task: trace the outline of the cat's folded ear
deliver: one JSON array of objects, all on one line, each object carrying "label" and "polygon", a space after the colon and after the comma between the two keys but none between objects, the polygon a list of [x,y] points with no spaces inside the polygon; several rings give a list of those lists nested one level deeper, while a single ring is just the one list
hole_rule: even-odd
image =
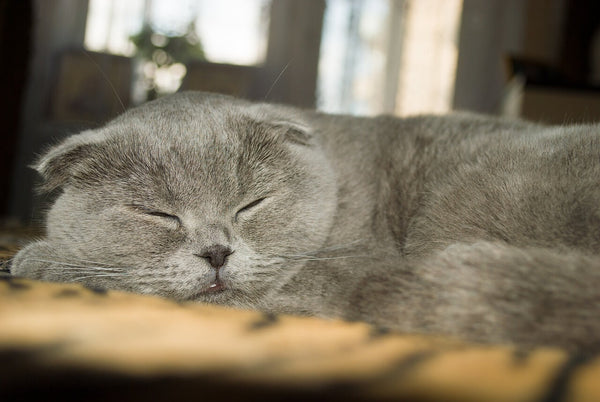
[{"label": "cat's folded ear", "polygon": [[38,158],[36,162],[31,166],[41,175],[44,180],[40,187],[40,191],[50,191],[63,186],[72,180],[78,173],[82,171],[84,161],[91,159],[94,154],[98,152],[99,144],[107,139],[104,135],[95,131],[85,131],[83,133],[69,137],[61,143],[50,148]]},{"label": "cat's folded ear", "polygon": [[307,146],[313,145],[313,133],[310,126],[299,122],[287,120],[277,120],[266,123],[281,133],[286,141],[297,144]]},{"label": "cat's folded ear", "polygon": [[283,137],[288,142],[306,146],[310,146],[314,144],[314,133],[312,127],[304,120],[300,114],[288,108],[276,105],[262,104],[254,104],[249,108],[251,112],[251,119],[272,130]]}]

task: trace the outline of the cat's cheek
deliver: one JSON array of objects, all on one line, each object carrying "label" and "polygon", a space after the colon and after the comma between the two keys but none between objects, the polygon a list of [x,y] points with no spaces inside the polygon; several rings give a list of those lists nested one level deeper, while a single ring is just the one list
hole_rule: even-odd
[{"label": "cat's cheek", "polygon": [[279,232],[278,228],[271,225],[262,225],[259,223],[247,222],[246,224],[238,229],[240,236],[249,249],[258,254],[268,257],[278,254],[284,251],[286,248],[281,246],[286,243],[285,237]]}]

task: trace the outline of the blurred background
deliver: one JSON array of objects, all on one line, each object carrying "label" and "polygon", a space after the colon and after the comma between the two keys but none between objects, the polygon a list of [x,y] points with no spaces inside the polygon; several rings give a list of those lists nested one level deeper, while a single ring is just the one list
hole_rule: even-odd
[{"label": "blurred background", "polygon": [[600,118],[600,4],[595,0],[0,0],[1,111],[0,116],[0,216],[5,221],[35,222],[43,213],[44,197],[34,196],[35,173],[27,167],[43,149],[69,134],[100,125],[127,108],[175,91],[193,89],[220,92],[248,98],[317,108],[327,112],[363,115],[392,114],[403,116],[422,113],[443,113],[456,109],[526,118],[549,123],[592,121]]}]

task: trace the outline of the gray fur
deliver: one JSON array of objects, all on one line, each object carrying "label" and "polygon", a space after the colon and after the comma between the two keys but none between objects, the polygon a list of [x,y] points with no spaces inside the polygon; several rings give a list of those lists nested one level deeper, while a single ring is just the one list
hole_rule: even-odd
[{"label": "gray fur", "polygon": [[[403,331],[449,334],[480,342],[513,342],[523,345],[559,345],[573,350],[600,345],[600,125],[550,127],[467,114],[407,118],[334,116],[280,106],[253,103],[213,94],[183,93],[135,108],[99,129],[71,137],[46,153],[36,164],[47,189],[62,189],[47,217],[47,239],[30,244],[13,259],[12,274],[51,281],[72,281],[115,289],[271,311],[361,320]],[[214,260],[225,264],[218,269],[224,292],[206,292],[216,276]],[[206,258],[216,245],[232,253],[213,260]]]}]

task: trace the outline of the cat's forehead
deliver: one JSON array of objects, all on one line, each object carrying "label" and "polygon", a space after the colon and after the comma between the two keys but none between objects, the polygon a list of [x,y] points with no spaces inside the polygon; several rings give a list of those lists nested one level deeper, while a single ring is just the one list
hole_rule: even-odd
[{"label": "cat's forehead", "polygon": [[194,144],[206,142],[211,143],[215,141],[234,141],[244,137],[251,133],[253,128],[260,124],[281,125],[282,122],[303,129],[307,127],[300,116],[289,108],[275,105],[253,103],[243,100],[221,95],[195,92],[185,92],[147,103],[129,111],[109,124],[109,130],[116,131],[122,136],[149,136],[163,140],[177,138],[190,141]]},{"label": "cat's forehead", "polygon": [[161,107],[153,105],[135,110],[105,127],[111,158],[110,169],[119,171],[130,187],[136,191],[141,191],[161,188],[167,193],[176,197],[182,194],[189,194],[193,197],[202,194],[204,198],[211,198],[224,202],[236,194],[248,191],[248,186],[262,186],[260,178],[272,178],[285,173],[284,165],[289,165],[291,158],[282,135],[277,128],[265,125],[258,114],[226,104],[196,104],[163,102]]},{"label": "cat's forehead", "polygon": [[157,140],[165,143],[176,144],[181,140],[189,146],[195,146],[205,143],[212,143],[216,141],[232,141],[246,133],[241,128],[250,123],[252,119],[248,116],[225,108],[189,107],[190,108],[174,109],[143,108],[114,122],[107,127],[109,136],[118,136],[133,139],[140,139]]},{"label": "cat's forehead", "polygon": [[237,128],[225,115],[195,114],[192,119],[178,111],[169,114],[157,113],[146,113],[143,118],[130,119],[112,127],[107,127],[109,139],[107,144],[114,158],[123,160],[140,174],[148,173],[153,176],[168,176],[170,183],[185,180],[187,176],[201,183],[214,182],[213,186],[224,181],[234,168],[244,145],[245,131]]},{"label": "cat's forehead", "polygon": [[289,155],[289,143],[308,145],[311,134],[305,125],[291,115],[286,115],[285,109],[270,105],[258,105],[226,97],[212,96],[206,97],[193,94],[183,94],[147,104],[132,110],[105,127],[106,136],[120,147],[129,149],[151,158],[156,154],[164,158],[172,158],[190,161],[197,167],[215,171],[230,167],[233,162],[237,163],[237,168],[272,163]]}]

